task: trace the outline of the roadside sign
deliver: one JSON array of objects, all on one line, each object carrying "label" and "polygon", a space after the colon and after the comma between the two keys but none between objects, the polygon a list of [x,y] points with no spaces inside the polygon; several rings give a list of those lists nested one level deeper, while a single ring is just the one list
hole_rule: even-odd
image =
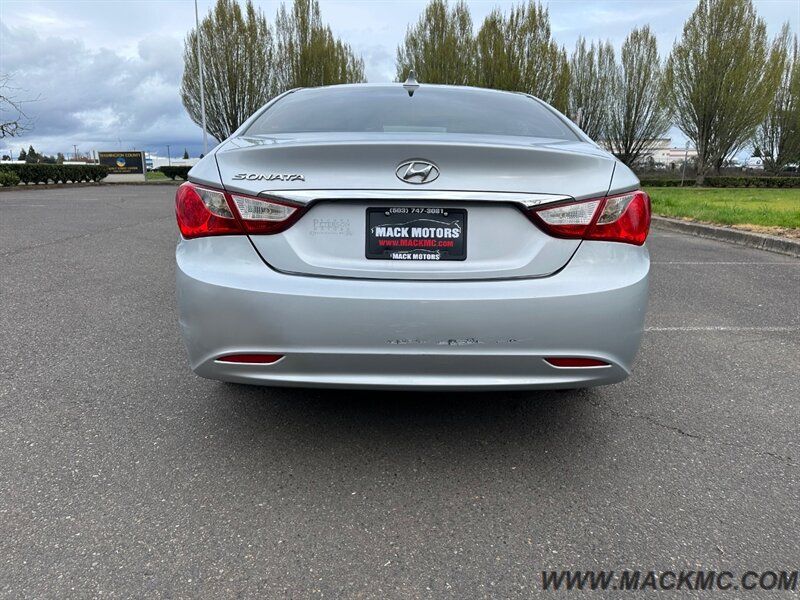
[{"label": "roadside sign", "polygon": [[145,181],[146,163],[143,151],[120,151],[114,152],[100,151],[98,155],[99,164],[109,167],[109,176],[105,179],[110,182],[117,181]]}]

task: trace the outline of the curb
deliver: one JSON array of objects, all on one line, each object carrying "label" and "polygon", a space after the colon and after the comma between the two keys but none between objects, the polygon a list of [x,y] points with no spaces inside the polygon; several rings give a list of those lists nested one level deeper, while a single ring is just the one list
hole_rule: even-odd
[{"label": "curb", "polygon": [[658,228],[730,243],[800,258],[800,240],[796,240],[787,238],[738,230],[731,228],[698,223],[663,217],[653,215],[651,224]]}]

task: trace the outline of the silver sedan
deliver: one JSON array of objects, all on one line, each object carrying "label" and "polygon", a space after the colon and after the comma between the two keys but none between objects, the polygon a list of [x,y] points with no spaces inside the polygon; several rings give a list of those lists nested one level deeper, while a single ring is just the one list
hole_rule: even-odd
[{"label": "silver sedan", "polygon": [[529,95],[472,88],[426,85],[364,84],[293,90],[272,100],[194,167],[175,197],[180,238],[177,248],[177,301],[180,325],[193,370],[205,378],[251,384],[297,386],[438,389],[573,388],[622,382],[629,374],[642,336],[648,293],[649,256],[645,244],[650,222],[650,202],[632,171],[594,143],[557,110]]}]

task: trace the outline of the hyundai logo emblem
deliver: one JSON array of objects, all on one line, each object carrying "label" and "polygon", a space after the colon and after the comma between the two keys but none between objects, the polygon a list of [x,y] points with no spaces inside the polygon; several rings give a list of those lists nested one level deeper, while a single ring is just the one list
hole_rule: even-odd
[{"label": "hyundai logo emblem", "polygon": [[401,163],[396,170],[396,176],[401,180],[407,183],[414,184],[420,184],[429,183],[435,180],[439,177],[439,170],[437,166],[430,162],[422,160],[412,160]]}]

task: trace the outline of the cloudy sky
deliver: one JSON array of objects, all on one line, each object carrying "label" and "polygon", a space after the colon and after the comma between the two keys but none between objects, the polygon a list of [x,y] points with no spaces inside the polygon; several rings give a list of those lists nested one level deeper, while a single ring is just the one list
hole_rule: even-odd
[{"label": "cloudy sky", "polygon": [[[17,154],[32,144],[39,152],[72,154],[76,145],[79,152],[138,148],[166,157],[168,144],[173,158],[186,148],[193,157],[202,151],[202,130],[188,118],[179,97],[184,36],[195,25],[194,0],[46,0],[0,0],[0,75],[10,75],[13,88],[4,92],[20,100],[32,100],[24,105],[33,128],[22,137],[0,139],[0,154]],[[696,4],[695,0],[549,0],[548,5],[555,39],[570,53],[578,36],[609,39],[618,49],[627,33],[635,26],[650,24],[657,36],[661,53],[666,55]],[[393,80],[395,52],[410,24],[417,21],[427,0],[320,0],[323,20],[364,59],[369,82],[383,82]],[[789,22],[793,32],[800,32],[800,0],[756,0],[757,11],[766,20],[771,37],[777,33],[783,22]],[[495,0],[468,0],[476,27],[495,6],[506,10],[515,2]],[[273,23],[279,1],[254,1]],[[210,10],[214,0],[198,0],[200,18]]]}]

